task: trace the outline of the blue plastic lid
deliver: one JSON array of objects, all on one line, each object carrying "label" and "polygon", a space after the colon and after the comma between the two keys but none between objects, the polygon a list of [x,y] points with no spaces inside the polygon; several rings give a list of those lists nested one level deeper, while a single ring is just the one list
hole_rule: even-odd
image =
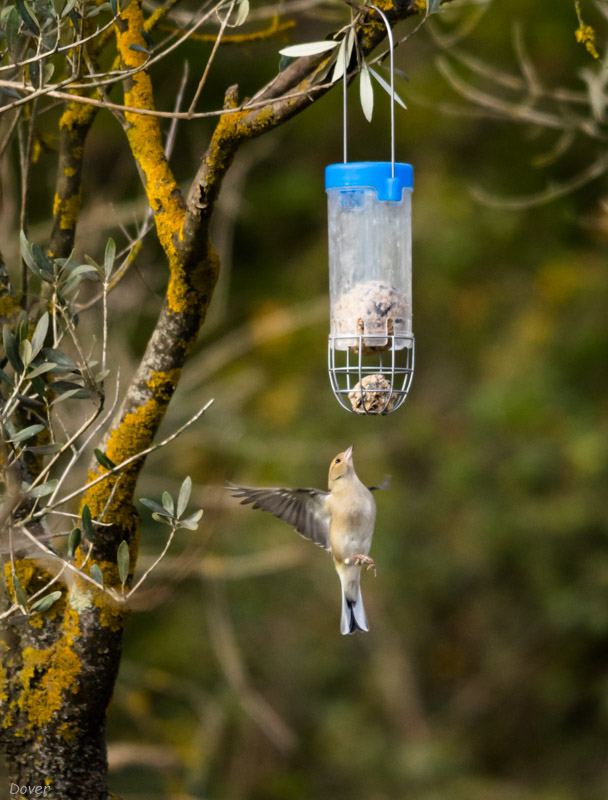
[{"label": "blue plastic lid", "polygon": [[376,189],[379,201],[390,201],[397,202],[401,200],[403,189],[413,190],[413,169],[410,164],[402,163],[395,163],[394,179],[391,177],[392,171],[391,162],[352,162],[327,165],[325,171],[325,190],[331,189],[350,188],[372,188]]}]

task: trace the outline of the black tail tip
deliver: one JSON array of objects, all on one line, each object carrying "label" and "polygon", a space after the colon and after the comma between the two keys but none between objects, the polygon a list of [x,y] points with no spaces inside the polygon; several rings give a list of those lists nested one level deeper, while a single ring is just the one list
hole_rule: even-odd
[{"label": "black tail tip", "polygon": [[360,626],[357,621],[355,616],[354,609],[356,602],[347,600],[348,611],[350,615],[349,624],[349,630],[347,631],[347,635],[353,634],[359,631],[363,632],[367,632],[368,629]]}]

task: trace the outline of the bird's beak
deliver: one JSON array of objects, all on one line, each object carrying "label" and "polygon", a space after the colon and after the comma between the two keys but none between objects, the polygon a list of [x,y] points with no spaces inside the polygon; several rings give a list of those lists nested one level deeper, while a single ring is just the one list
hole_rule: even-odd
[{"label": "bird's beak", "polygon": [[352,445],[347,448],[348,449],[344,452],[344,456],[346,460],[352,460],[353,448],[355,447]]}]

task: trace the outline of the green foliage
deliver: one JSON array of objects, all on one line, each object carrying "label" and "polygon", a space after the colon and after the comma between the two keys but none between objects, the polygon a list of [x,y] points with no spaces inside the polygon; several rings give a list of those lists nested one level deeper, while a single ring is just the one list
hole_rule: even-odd
[{"label": "green foliage", "polygon": [[31,613],[43,613],[50,609],[55,602],[61,597],[62,593],[59,589],[44,596],[32,604],[31,609]]},{"label": "green foliage", "polygon": [[103,572],[100,567],[96,564],[92,564],[90,568],[90,575],[92,579],[103,586],[104,582]]},{"label": "green foliage", "polygon": [[130,557],[128,543],[123,540],[118,547],[117,556],[117,562],[121,584],[124,586],[129,574],[130,562]]},{"label": "green foliage", "polygon": [[92,543],[94,539],[94,531],[91,512],[89,507],[86,503],[82,509],[81,513],[82,525],[82,529],[86,538]]},{"label": "green foliage", "polygon": [[156,521],[170,526],[175,530],[182,528],[194,531],[198,529],[199,523],[203,515],[204,510],[200,509],[187,517],[182,517],[189,503],[192,487],[192,480],[188,475],[181,485],[176,503],[169,492],[164,491],[162,495],[162,505],[151,499],[141,498],[140,502],[152,512],[152,518]]},{"label": "green foliage", "polygon": [[73,559],[78,548],[81,540],[81,529],[77,527],[70,532],[68,542],[67,555],[68,559],[72,560]]},{"label": "green foliage", "polygon": [[102,451],[95,447],[94,454],[96,459],[100,465],[109,470],[111,470],[116,467],[116,464],[107,457]]}]

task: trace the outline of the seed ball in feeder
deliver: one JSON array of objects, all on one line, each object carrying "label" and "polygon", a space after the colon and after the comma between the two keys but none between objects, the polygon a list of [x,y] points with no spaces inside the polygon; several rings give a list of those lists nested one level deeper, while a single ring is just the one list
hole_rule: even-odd
[{"label": "seed ball in feeder", "polygon": [[[341,296],[336,303],[333,313],[336,325],[336,331],[339,335],[350,334],[369,336],[388,336],[406,332],[407,304],[404,296],[386,282],[371,280],[356,284],[352,289]],[[367,355],[388,350],[391,344],[388,338],[384,340],[362,340],[362,354]],[[350,346],[355,353],[359,350],[358,340],[353,340]]]},{"label": "seed ball in feeder", "polygon": [[354,412],[362,414],[369,413],[387,413],[392,410],[396,397],[395,393],[391,394],[391,385],[387,379],[381,374],[373,374],[367,376],[357,383],[348,396]]}]

